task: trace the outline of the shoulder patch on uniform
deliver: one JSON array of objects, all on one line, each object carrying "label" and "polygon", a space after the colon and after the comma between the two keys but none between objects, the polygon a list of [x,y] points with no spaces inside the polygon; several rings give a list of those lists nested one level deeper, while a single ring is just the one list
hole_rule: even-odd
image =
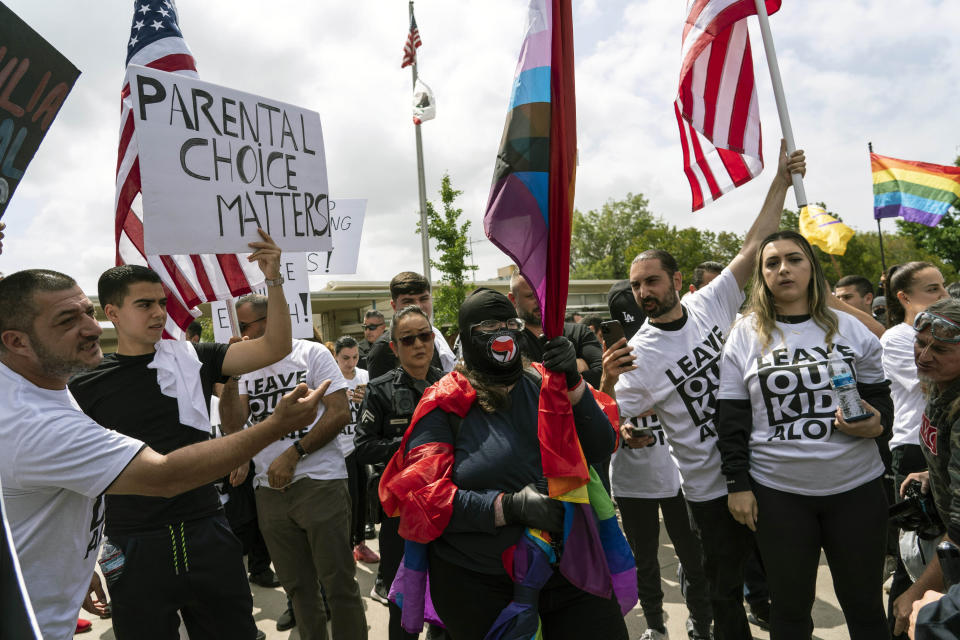
[{"label": "shoulder patch on uniform", "polygon": [[375,416],[369,409],[365,409],[360,419],[361,422],[371,422],[375,420]]}]

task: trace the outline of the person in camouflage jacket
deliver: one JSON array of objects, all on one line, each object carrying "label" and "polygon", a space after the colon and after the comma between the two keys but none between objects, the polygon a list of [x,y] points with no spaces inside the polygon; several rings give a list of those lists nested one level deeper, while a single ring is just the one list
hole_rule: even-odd
[{"label": "person in camouflage jacket", "polygon": [[[908,475],[901,487],[901,494],[911,480],[921,480],[923,492],[932,491],[937,510],[947,527],[946,539],[960,544],[960,300],[949,298],[935,303],[917,316],[914,325],[917,332],[914,350],[918,375],[925,386],[928,400],[922,420],[920,432],[921,447],[928,465],[928,471]],[[946,591],[938,559],[934,557],[921,577],[895,601],[893,608],[896,619],[895,634],[905,631],[913,603],[929,590]]]}]

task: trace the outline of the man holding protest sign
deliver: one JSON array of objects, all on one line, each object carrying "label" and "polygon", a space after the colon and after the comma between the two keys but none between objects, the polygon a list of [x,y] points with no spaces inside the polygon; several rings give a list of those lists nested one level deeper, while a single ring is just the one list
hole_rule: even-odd
[{"label": "man holding protest sign", "polygon": [[[283,399],[273,418],[239,435],[212,441],[192,435],[193,444],[179,448],[167,441],[159,452],[138,439],[102,427],[79,411],[66,385],[71,374],[97,367],[102,357],[98,339],[102,331],[94,316],[94,307],[71,277],[53,271],[31,270],[14,273],[0,282],[0,442],[0,476],[13,539],[43,638],[50,640],[66,640],[73,637],[80,605],[92,590],[97,596],[89,605],[93,612],[104,613],[106,601],[99,579],[93,571],[104,522],[103,497],[149,505],[179,505],[177,494],[189,502],[211,490],[210,482],[226,474],[285,432],[312,422],[327,384],[308,395],[305,384]],[[197,631],[192,637],[253,639],[256,632],[236,539],[220,539],[212,553],[195,534],[200,525],[194,520],[184,526],[190,537],[179,549],[179,575],[174,577],[170,532],[165,528],[141,547],[162,541],[166,551],[158,583],[178,579],[181,589],[142,596],[144,627],[117,638],[176,638],[179,621],[166,602],[171,597],[188,598],[201,589],[229,594],[232,586],[227,580],[204,582],[210,563],[229,555],[244,590],[245,605],[231,618],[198,620],[193,609],[184,612],[187,625]],[[113,566],[107,580],[113,580],[114,616],[128,615],[120,596],[137,585],[137,572],[143,572],[144,550],[135,544],[125,546],[127,565]],[[262,347],[244,348],[218,348],[220,371],[241,371]],[[151,407],[130,397],[113,401],[139,423],[157,427]],[[177,420],[177,400],[163,397],[162,415]],[[212,492],[214,523],[222,532],[227,530]],[[192,429],[177,424],[170,431],[171,440]],[[125,394],[130,384],[114,379],[112,385]],[[142,356],[131,356],[126,362],[143,361]],[[4,608],[0,616],[6,620],[9,610]],[[146,586],[162,590],[161,584]]]},{"label": "man holding protest sign", "polygon": [[[71,379],[70,389],[83,411],[96,421],[165,453],[209,439],[208,399],[214,383],[267,366],[283,358],[291,350],[291,328],[280,272],[280,249],[262,229],[262,241],[249,244],[267,283],[270,314],[262,338],[227,345],[160,340],[166,320],[165,298],[159,275],[143,266],[125,265],[106,270],[98,284],[100,303],[117,330],[118,353],[107,355],[97,367]],[[113,626],[118,640],[176,637],[179,610],[190,634],[198,637],[253,638],[256,632],[252,616],[252,602],[238,542],[223,516],[215,486],[208,484],[170,499],[129,496],[109,497],[106,502],[106,536],[121,554],[122,572],[110,588],[114,603]]]}]

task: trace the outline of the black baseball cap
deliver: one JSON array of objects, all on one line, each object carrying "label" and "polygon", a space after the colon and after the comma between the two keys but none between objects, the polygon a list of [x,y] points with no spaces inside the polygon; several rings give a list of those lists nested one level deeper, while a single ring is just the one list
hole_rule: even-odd
[{"label": "black baseball cap", "polygon": [[646,316],[637,304],[628,280],[623,280],[614,284],[610,289],[607,295],[609,311],[612,319],[619,320],[623,327],[625,335],[628,340],[641,328]]}]

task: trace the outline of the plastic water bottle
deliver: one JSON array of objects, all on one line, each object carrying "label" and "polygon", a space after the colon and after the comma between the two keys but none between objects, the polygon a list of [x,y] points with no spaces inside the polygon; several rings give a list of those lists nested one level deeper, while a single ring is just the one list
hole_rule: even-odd
[{"label": "plastic water bottle", "polygon": [[125,561],[125,556],[122,550],[114,544],[108,539],[104,543],[98,561],[102,572],[107,583],[108,588],[114,584],[123,572]]},{"label": "plastic water bottle", "polygon": [[831,387],[835,393],[844,421],[852,422],[866,419],[874,415],[864,409],[857,388],[857,384],[850,367],[840,356],[835,347],[830,356],[828,363],[828,372]]}]

